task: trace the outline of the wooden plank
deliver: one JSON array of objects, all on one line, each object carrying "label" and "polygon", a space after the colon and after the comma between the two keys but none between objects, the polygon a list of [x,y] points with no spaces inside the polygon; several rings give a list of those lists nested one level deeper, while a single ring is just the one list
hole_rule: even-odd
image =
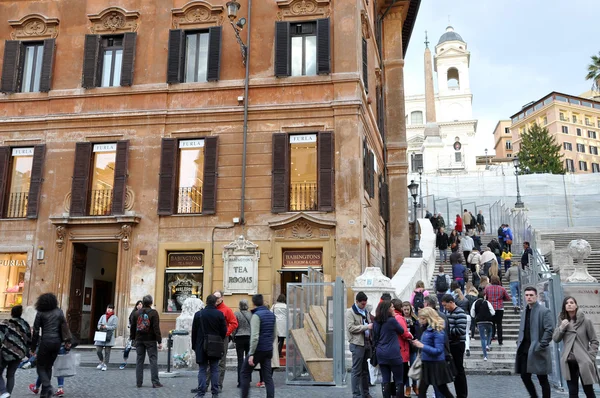
[{"label": "wooden plank", "polygon": [[310,306],[310,315],[317,328],[322,340],[326,342],[326,322],[325,311],[322,306]]},{"label": "wooden plank", "polygon": [[333,359],[328,358],[318,359],[306,359],[305,361],[307,368],[309,372],[313,377],[314,381],[321,382],[333,382]]},{"label": "wooden plank", "polygon": [[305,317],[304,322],[304,328],[306,331],[309,339],[318,357],[326,358],[325,351],[325,344],[321,339],[316,327],[312,321],[310,317]]}]

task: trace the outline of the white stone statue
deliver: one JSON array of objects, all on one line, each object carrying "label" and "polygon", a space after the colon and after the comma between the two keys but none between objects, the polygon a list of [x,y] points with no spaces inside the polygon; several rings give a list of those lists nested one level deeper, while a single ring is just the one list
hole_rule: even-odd
[{"label": "white stone statue", "polygon": [[190,297],[185,300],[182,306],[182,311],[180,316],[176,320],[176,330],[184,330],[189,331],[190,335],[184,336],[173,336],[173,349],[172,353],[173,357],[173,363],[176,368],[180,368],[193,366],[195,363],[195,355],[191,348],[191,336],[193,319],[196,312],[206,307],[201,299],[194,297]]},{"label": "white stone statue", "polygon": [[575,269],[572,275],[567,278],[567,282],[576,283],[597,283],[597,279],[590,275],[584,262],[584,260],[588,258],[591,253],[591,246],[586,240],[580,239],[570,241],[568,248],[569,255],[573,258],[575,264],[576,259]]},{"label": "white stone statue", "polygon": [[374,315],[375,310],[383,293],[389,293],[394,298],[396,297],[395,290],[391,283],[391,280],[382,273],[380,267],[367,267],[363,273],[355,279],[354,283],[351,287],[355,295],[360,291],[362,291],[368,296],[368,302],[372,307],[371,313]]}]

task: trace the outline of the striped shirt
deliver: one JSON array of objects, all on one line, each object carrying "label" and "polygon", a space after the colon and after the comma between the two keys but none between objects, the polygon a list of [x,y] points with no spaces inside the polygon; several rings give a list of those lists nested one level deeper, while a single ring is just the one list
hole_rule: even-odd
[{"label": "striped shirt", "polygon": [[460,343],[466,341],[467,325],[467,315],[463,309],[457,306],[453,311],[447,312],[448,323],[449,327],[449,338],[450,344]]}]

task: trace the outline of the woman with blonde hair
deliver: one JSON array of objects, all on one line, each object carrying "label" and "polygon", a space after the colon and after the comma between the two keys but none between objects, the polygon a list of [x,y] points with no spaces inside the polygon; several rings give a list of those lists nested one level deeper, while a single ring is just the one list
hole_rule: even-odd
[{"label": "woman with blonde hair", "polygon": [[494,260],[491,260],[492,264],[489,269],[489,277],[490,279],[494,276],[498,277],[500,281],[500,285],[502,285],[501,278],[501,270],[496,259],[492,259]]},{"label": "woman with blonde hair", "polygon": [[489,284],[489,278],[485,276],[482,276],[478,288],[477,288],[480,293],[484,291],[486,286],[490,285]]},{"label": "woman with blonde hair", "polygon": [[453,376],[449,368],[446,364],[445,351],[445,342],[446,338],[444,321],[442,319],[434,309],[427,307],[421,310],[418,315],[419,322],[424,329],[421,340],[413,340],[412,344],[416,347],[421,349],[422,368],[421,379],[419,386],[419,398],[427,398],[427,390],[430,385],[436,386],[442,395],[448,398],[454,398],[447,385],[449,383],[453,381]]}]

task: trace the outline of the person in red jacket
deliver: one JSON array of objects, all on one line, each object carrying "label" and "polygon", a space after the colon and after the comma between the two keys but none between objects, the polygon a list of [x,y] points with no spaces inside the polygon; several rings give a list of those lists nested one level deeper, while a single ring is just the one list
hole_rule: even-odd
[{"label": "person in red jacket", "polygon": [[463,222],[461,217],[458,213],[456,216],[455,225],[455,229],[458,233],[460,235],[462,234],[463,228]]},{"label": "person in red jacket", "polygon": [[[229,337],[238,327],[238,321],[230,307],[223,303],[223,291],[216,291],[212,294],[217,297],[216,308],[224,314],[227,327],[226,337],[224,340],[224,354],[219,363],[219,392],[222,392],[225,373],[226,367],[226,361],[228,349],[229,341]],[[207,390],[210,383],[210,378],[207,373]]]},{"label": "person in red jacket", "polygon": [[403,364],[403,378],[402,382],[396,381],[396,397],[400,396],[401,386],[404,385],[404,397],[410,397],[411,385],[408,375],[410,355],[410,346],[409,341],[414,338],[410,332],[403,314],[402,307],[402,300],[394,299],[391,301],[395,311],[395,318],[403,329],[404,333],[398,336]]}]

